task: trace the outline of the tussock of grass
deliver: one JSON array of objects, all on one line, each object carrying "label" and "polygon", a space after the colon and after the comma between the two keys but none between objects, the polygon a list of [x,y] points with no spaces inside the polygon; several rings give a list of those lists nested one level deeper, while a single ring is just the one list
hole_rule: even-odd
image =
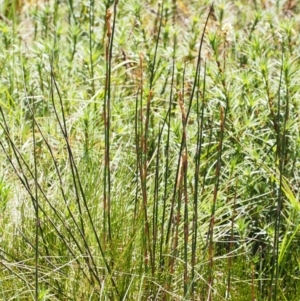
[{"label": "tussock of grass", "polygon": [[215,1],[214,5],[208,1],[104,1],[55,0],[42,2],[4,1],[1,8],[0,42],[0,143],[1,147],[0,208],[1,247],[0,300],[12,300],[295,300],[299,295],[299,153],[299,36],[300,5],[292,1]]}]

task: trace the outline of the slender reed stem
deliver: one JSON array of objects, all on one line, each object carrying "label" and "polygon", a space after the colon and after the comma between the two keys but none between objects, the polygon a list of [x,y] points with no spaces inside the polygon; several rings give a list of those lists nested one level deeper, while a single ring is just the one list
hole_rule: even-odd
[{"label": "slender reed stem", "polygon": [[[151,64],[150,76],[149,85],[149,89],[151,90],[153,86],[154,82],[154,78],[156,69],[156,64],[158,47],[159,43],[161,30],[162,26],[163,15],[164,1],[161,2],[163,3],[158,3],[158,11],[157,16],[161,16],[159,18],[159,23],[158,32],[156,37],[156,41],[154,54],[152,63]],[[160,14],[159,12],[160,10]]]},{"label": "slender reed stem", "polygon": [[160,160],[160,156],[161,156],[160,152],[161,140],[162,133],[162,129],[160,126],[159,131],[157,146],[156,162],[155,167],[155,177],[153,203],[153,214],[152,229],[153,233],[152,234],[153,240],[152,249],[153,253],[151,265],[152,265],[152,275],[154,276],[155,272],[156,262],[156,249],[157,245],[158,229],[158,222],[159,194],[159,178]]},{"label": "slender reed stem", "polygon": [[106,76],[105,83],[104,106],[104,114],[105,136],[105,150],[104,159],[105,163],[104,172],[104,193],[103,197],[104,213],[104,217],[103,221],[104,225],[104,243],[106,240],[106,213],[107,215],[108,238],[110,242],[112,240],[111,219],[111,180],[110,157],[110,136],[111,114],[111,81],[112,59],[114,37],[116,22],[118,0],[116,0],[114,4],[112,27],[111,24],[111,20],[112,12],[108,9],[106,13],[106,29],[107,33],[106,50]]},{"label": "slender reed stem", "polygon": [[[232,255],[231,253],[233,249],[234,237],[234,225],[236,214],[236,200],[237,196],[236,189],[234,193],[234,198],[232,211],[231,222],[231,229],[229,245],[228,250],[228,267],[227,286],[227,297],[230,298],[231,286],[231,277],[232,259]],[[236,188],[238,181],[236,177],[236,179]]]},{"label": "slender reed stem", "polygon": [[[153,97],[153,92],[150,90],[149,94],[147,98],[147,103],[145,121],[144,129],[142,139],[142,152],[141,173],[140,171],[141,177],[142,193],[143,201],[144,223],[146,241],[149,252],[150,259],[150,263],[153,262],[152,257],[152,251],[150,233],[150,225],[149,223],[147,207],[148,203],[147,182],[148,162],[148,139],[149,127],[150,105],[151,101]],[[148,264],[148,256],[146,256],[145,259],[146,267]]]},{"label": "slender reed stem", "polygon": [[[208,289],[209,293],[208,296],[208,300],[210,301],[212,300],[213,280],[214,253],[214,235],[215,217],[216,205],[218,196],[218,192],[220,183],[220,176],[222,161],[223,146],[225,125],[226,121],[227,113],[229,109],[229,98],[225,80],[225,68],[226,64],[225,57],[225,50],[223,53],[223,66],[222,68],[221,63],[218,58],[218,53],[215,52],[215,57],[220,77],[221,83],[225,97],[225,109],[220,105],[220,127],[217,157],[215,172],[215,181],[213,197],[211,212],[210,222],[208,234],[209,238],[209,266]],[[214,51],[218,51],[215,48]]]},{"label": "slender reed stem", "polygon": [[[192,268],[191,272],[192,286],[191,288],[192,292],[192,298],[195,299],[195,290],[196,286],[195,277],[195,268],[197,257],[196,259],[197,243],[198,221],[198,209],[199,187],[199,174],[201,159],[203,139],[204,114],[205,103],[206,81],[206,61],[204,67],[204,73],[203,84],[202,97],[203,99],[201,107],[201,111],[200,113],[199,95],[199,91],[197,94],[197,123],[198,127],[197,138],[197,147],[195,157],[195,162],[194,185],[194,193],[193,208],[192,231],[193,231],[192,242],[191,268]],[[197,81],[200,82],[200,75]],[[198,82],[198,90],[200,85]]]},{"label": "slender reed stem", "polygon": [[91,92],[93,96],[95,93],[95,86],[94,71],[93,52],[93,47],[92,43],[94,24],[94,0],[90,0],[89,7],[89,57],[90,61],[91,79],[90,77],[91,83]]},{"label": "slender reed stem", "polygon": [[161,229],[160,254],[160,267],[161,271],[163,270],[165,261],[164,262],[163,251],[164,240],[165,226],[165,221],[167,201],[167,190],[169,175],[169,161],[170,139],[171,117],[171,113],[173,98],[173,92],[175,73],[176,54],[177,44],[177,36],[175,32],[173,42],[173,51],[172,70],[171,83],[169,101],[168,110],[165,119],[167,123],[167,136],[165,150],[165,155],[166,159],[165,164],[164,183],[163,206],[162,218]]},{"label": "slender reed stem", "polygon": [[[183,93],[179,93],[179,104],[182,114],[182,120],[183,128],[182,132],[183,138],[183,142],[185,146],[183,150],[182,159],[183,186],[184,209],[184,295],[186,299],[188,290],[188,240],[189,236],[188,219],[188,190],[187,185],[188,185],[187,181],[188,163],[187,143],[186,120],[186,115],[184,105],[184,90]],[[180,216],[178,216],[178,225]],[[184,86],[184,79],[183,81],[183,88]]]},{"label": "slender reed stem", "polygon": [[[277,150],[279,162],[279,182],[277,202],[276,211],[274,240],[273,244],[272,265],[271,273],[270,290],[269,300],[277,301],[278,282],[279,272],[279,265],[278,261],[279,255],[280,229],[281,225],[281,221],[283,202],[282,189],[283,191],[283,179],[286,161],[286,153],[288,148],[287,133],[287,123],[289,119],[289,83],[290,81],[288,69],[284,68],[284,46],[282,46],[282,59],[280,79],[278,91],[278,115],[277,120],[279,123],[279,115],[281,103],[280,102],[280,91],[283,77],[285,84],[286,88],[284,118],[282,127],[282,135],[278,128],[277,143]],[[274,278],[275,278],[275,282],[273,287]]]},{"label": "slender reed stem", "polygon": [[34,163],[34,168],[35,188],[35,217],[36,221],[35,236],[35,297],[36,301],[40,300],[39,299],[39,265],[38,267],[39,259],[39,223],[40,225],[39,216],[39,202],[38,195],[37,174],[37,160],[36,156],[37,152],[36,147],[35,124],[34,119],[34,112],[35,108],[33,103],[33,114],[32,125],[33,143]]}]

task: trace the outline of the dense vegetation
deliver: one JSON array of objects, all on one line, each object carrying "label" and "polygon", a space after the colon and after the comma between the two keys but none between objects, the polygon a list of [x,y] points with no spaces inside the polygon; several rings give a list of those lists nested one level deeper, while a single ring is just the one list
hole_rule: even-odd
[{"label": "dense vegetation", "polygon": [[298,300],[300,295],[300,205],[299,200],[300,168],[299,38],[300,5],[298,1],[282,0],[237,0],[212,2],[203,0],[122,1],[68,0],[36,1],[4,0],[1,5],[0,36],[0,163],[0,300],[211,300]]}]

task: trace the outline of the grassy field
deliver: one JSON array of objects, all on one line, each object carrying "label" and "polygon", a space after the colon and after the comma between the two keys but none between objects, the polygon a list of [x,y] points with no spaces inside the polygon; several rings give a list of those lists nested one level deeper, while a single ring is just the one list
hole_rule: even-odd
[{"label": "grassy field", "polygon": [[50,0],[40,1],[2,0],[0,15],[0,300],[178,300],[295,301],[300,299],[300,207],[299,199],[300,171],[300,60],[300,3],[290,0],[233,0],[229,1],[184,0],[140,1]]}]

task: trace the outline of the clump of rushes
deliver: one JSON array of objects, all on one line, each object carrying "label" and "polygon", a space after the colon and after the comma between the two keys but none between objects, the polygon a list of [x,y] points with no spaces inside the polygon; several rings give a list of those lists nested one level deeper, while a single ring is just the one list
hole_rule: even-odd
[{"label": "clump of rushes", "polygon": [[292,1],[263,2],[235,1],[217,1],[214,5],[208,1],[167,0],[159,1],[69,1],[5,1],[1,4],[0,23],[1,54],[0,59],[0,163],[0,227],[1,231],[0,260],[0,300],[213,300],[296,300],[300,293],[299,267],[300,210],[299,201],[299,94],[298,90],[300,41],[298,37],[300,7]]}]

